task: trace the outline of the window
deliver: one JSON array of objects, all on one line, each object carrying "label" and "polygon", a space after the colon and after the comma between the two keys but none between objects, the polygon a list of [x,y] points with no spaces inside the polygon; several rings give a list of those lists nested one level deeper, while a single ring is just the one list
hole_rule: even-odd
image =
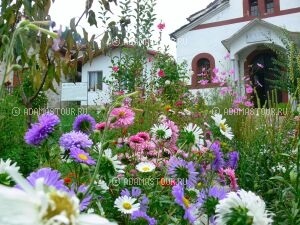
[{"label": "window", "polygon": [[258,0],[250,0],[250,15],[253,16],[258,16],[259,14]]},{"label": "window", "polygon": [[265,0],[265,12],[269,14],[274,13],[274,0]]},{"label": "window", "polygon": [[215,62],[214,58],[211,54],[207,53],[200,53],[193,58],[192,63],[192,69],[193,71],[191,88],[202,88],[211,87],[217,84],[212,80],[214,79],[212,70],[215,66]]},{"label": "window", "polygon": [[88,90],[91,91],[102,90],[102,87],[103,75],[102,71],[95,71],[91,72],[88,72]]}]

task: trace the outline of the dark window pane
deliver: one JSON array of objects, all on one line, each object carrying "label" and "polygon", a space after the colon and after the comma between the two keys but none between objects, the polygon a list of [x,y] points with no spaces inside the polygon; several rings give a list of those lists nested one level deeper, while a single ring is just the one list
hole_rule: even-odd
[{"label": "dark window pane", "polygon": [[250,15],[253,16],[257,16],[259,15],[258,2],[257,0],[250,0]]},{"label": "dark window pane", "polygon": [[274,1],[272,0],[267,0],[265,1],[265,5],[266,13],[268,13],[269,14],[274,12]]},{"label": "dark window pane", "polygon": [[103,86],[102,88],[103,80],[103,75],[102,71],[98,71],[100,72],[97,72],[97,88],[100,90],[102,90]]}]

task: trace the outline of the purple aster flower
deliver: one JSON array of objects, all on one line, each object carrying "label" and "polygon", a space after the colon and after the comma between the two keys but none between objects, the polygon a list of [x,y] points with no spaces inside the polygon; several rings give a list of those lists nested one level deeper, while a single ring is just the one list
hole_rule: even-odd
[{"label": "purple aster flower", "polygon": [[83,163],[89,165],[94,165],[96,164],[95,160],[92,159],[88,153],[78,148],[74,147],[73,146],[70,150],[70,157],[74,159],[76,162]]},{"label": "purple aster flower", "polygon": [[129,190],[127,189],[123,189],[121,192],[121,196],[126,196],[130,197],[131,196]]},{"label": "purple aster flower", "polygon": [[42,168],[35,172],[33,172],[26,178],[32,186],[35,186],[38,179],[42,178],[43,180],[44,185],[45,185],[49,187],[53,187],[57,189],[57,190],[68,191],[68,188],[64,185],[64,181],[61,177],[61,175],[57,170],[53,170],[50,168]]},{"label": "purple aster flower", "polygon": [[221,200],[225,198],[229,190],[224,187],[220,186],[214,186],[208,189],[202,190],[199,194],[198,203],[202,206],[207,199],[207,198],[212,197],[218,200]]},{"label": "purple aster flower", "polygon": [[58,125],[60,121],[58,117],[55,114],[51,113],[46,113],[41,115],[38,119],[39,122],[37,123],[32,124],[31,128],[26,132],[24,137],[25,141],[27,144],[37,146],[41,144],[43,140],[45,140],[54,130],[56,125]]},{"label": "purple aster flower", "polygon": [[141,194],[141,189],[137,187],[133,187],[131,193],[133,194],[131,196],[135,198],[139,197]]},{"label": "purple aster flower", "polygon": [[60,120],[58,116],[52,113],[45,113],[41,115],[40,115],[38,119],[39,123],[47,126],[51,132],[55,129],[53,128],[60,123]]},{"label": "purple aster flower", "polygon": [[88,135],[85,134],[79,131],[71,131],[71,132],[63,134],[60,139],[59,142],[60,146],[66,149],[66,150],[70,150],[72,147],[76,147],[82,149],[90,148],[92,146],[93,142],[89,139]]},{"label": "purple aster flower", "polygon": [[223,154],[220,147],[220,143],[217,141],[213,143],[210,147],[211,151],[212,150],[215,157],[213,163],[212,161],[212,166],[211,166],[213,170],[218,171],[222,168],[225,164],[223,157]]},{"label": "purple aster flower", "polygon": [[95,128],[96,124],[96,122],[94,118],[88,114],[81,114],[76,117],[73,123],[73,130],[78,131],[80,131],[88,134],[92,132]]},{"label": "purple aster flower", "polygon": [[232,169],[236,169],[238,164],[239,157],[239,153],[236,151],[232,151],[234,152],[229,152],[228,155],[228,160],[226,164],[226,166],[232,168]]},{"label": "purple aster flower", "polygon": [[[79,204],[80,211],[85,211],[83,210],[87,209],[91,202],[92,198],[92,196],[90,195],[86,195],[85,198],[81,199],[80,200],[80,206]],[[87,190],[88,190],[87,186],[84,185],[80,185],[77,192],[77,195],[81,194],[85,195]]]},{"label": "purple aster flower", "polygon": [[198,172],[196,172],[195,166],[193,162],[188,162],[182,159],[177,158],[175,157],[171,157],[168,163],[168,174],[172,177],[182,181],[188,188],[192,188],[196,185],[198,180],[197,178]]},{"label": "purple aster flower", "polygon": [[148,225],[156,225],[157,223],[156,219],[151,217],[147,215],[147,213],[143,211],[137,210],[138,211],[134,211],[131,216],[131,220],[135,220],[142,219],[146,220],[148,223]]},{"label": "purple aster flower", "polygon": [[146,195],[142,195],[142,197],[140,199],[140,210],[146,212],[148,208],[149,200],[147,196]]},{"label": "purple aster flower", "polygon": [[190,203],[190,202],[184,195],[184,188],[182,183],[178,183],[177,185],[173,186],[172,190],[172,194],[175,199],[175,202],[182,207],[185,211],[184,218],[188,220],[189,220],[190,223],[192,223],[196,220],[196,216],[194,215],[196,211],[196,205]]}]

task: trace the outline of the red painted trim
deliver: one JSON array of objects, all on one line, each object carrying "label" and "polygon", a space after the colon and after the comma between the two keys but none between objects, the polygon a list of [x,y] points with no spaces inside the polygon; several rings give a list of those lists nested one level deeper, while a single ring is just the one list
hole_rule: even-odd
[{"label": "red painted trim", "polygon": [[221,85],[219,84],[213,83],[209,83],[205,85],[202,85],[198,83],[198,78],[197,74],[198,74],[202,71],[199,71],[198,64],[198,62],[199,60],[204,58],[209,60],[210,64],[211,74],[212,72],[212,71],[215,67],[215,60],[213,56],[211,54],[207,53],[200,53],[193,58],[192,63],[192,70],[194,73],[192,77],[192,84],[188,86],[188,88],[193,89],[198,89],[209,88],[218,87]]},{"label": "red painted trim", "polygon": [[[248,16],[246,17],[241,17],[227,20],[216,22],[204,24],[201,24],[190,30],[195,30],[208,28],[221,26],[228,25],[236,23],[244,22],[252,20],[258,17]],[[262,19],[272,17],[286,15],[300,12],[300,7],[297,7],[297,8],[282,10],[276,13],[275,11],[273,14],[266,14],[259,17],[262,18]],[[243,0],[245,1],[247,0]]]}]

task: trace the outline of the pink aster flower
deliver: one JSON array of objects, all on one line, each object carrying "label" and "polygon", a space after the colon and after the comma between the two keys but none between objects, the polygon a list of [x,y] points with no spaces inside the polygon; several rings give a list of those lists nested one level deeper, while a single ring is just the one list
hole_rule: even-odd
[{"label": "pink aster flower", "polygon": [[135,113],[128,107],[118,107],[120,108],[115,108],[111,111],[110,115],[110,119],[111,127],[113,128],[117,128],[128,127],[128,126],[133,124],[135,116]]},{"label": "pink aster flower", "polygon": [[164,70],[160,69],[157,74],[158,74],[158,76],[162,78],[163,77],[165,77],[165,73]]},{"label": "pink aster flower", "polygon": [[253,107],[254,106],[253,102],[249,101],[245,101],[244,104],[246,107]]},{"label": "pink aster flower", "polygon": [[250,85],[246,84],[246,93],[249,94],[253,93],[253,89]]},{"label": "pink aster flower", "polygon": [[217,75],[219,73],[219,69],[218,68],[214,68],[213,71],[213,73]]},{"label": "pink aster flower", "polygon": [[113,66],[112,68],[113,72],[117,73],[119,71],[119,67],[117,66]]},{"label": "pink aster flower", "polygon": [[103,131],[104,130],[106,126],[106,122],[99,122],[101,123],[97,123],[95,126],[95,129],[98,130]]},{"label": "pink aster flower", "polygon": [[230,69],[229,71],[229,75],[234,75],[235,71],[234,69]]},{"label": "pink aster flower", "polygon": [[165,27],[165,23],[161,22],[157,25],[157,27],[161,32]]},{"label": "pink aster flower", "polygon": [[230,58],[230,53],[228,51],[224,57],[225,60],[229,60]]},{"label": "pink aster flower", "polygon": [[228,177],[230,181],[230,186],[233,191],[236,191],[238,188],[237,179],[235,175],[235,170],[230,168],[225,169],[221,168],[219,172],[220,177],[223,179],[224,179],[224,175],[228,176]]},{"label": "pink aster flower", "polygon": [[129,140],[129,147],[134,150],[138,152],[142,152],[144,148],[144,144],[145,140],[141,137],[138,136],[138,135],[134,135],[130,137]]},{"label": "pink aster flower", "polygon": [[201,85],[205,85],[210,81],[208,80],[201,80],[197,82],[201,84]]}]

